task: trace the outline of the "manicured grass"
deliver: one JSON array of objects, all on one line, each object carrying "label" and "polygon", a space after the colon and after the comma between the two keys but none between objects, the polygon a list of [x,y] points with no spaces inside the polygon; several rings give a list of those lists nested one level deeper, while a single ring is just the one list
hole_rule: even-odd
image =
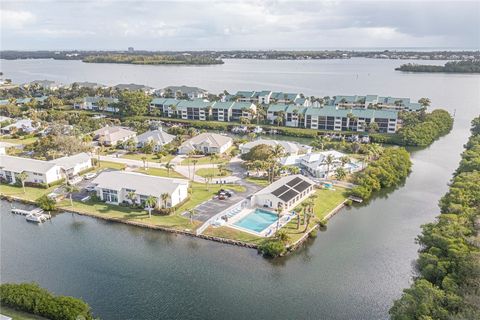
[{"label": "manicured grass", "polygon": [[14,320],[47,320],[47,318],[42,317],[28,313],[16,310],[2,305],[0,309],[0,313],[3,315],[11,317]]},{"label": "manicured grass", "polygon": [[196,175],[198,175],[204,177],[213,177],[211,178],[222,177],[227,176],[231,174],[231,171],[229,170],[223,170],[220,174],[220,170],[216,168],[201,168],[196,171]]},{"label": "manicured grass", "polygon": [[212,164],[224,164],[228,163],[229,159],[229,158],[222,156],[219,157],[219,158],[212,161],[209,156],[205,156],[201,157],[192,157],[184,159],[181,163],[181,165],[189,165],[187,164],[193,165],[193,160],[197,160],[198,161],[195,165]]},{"label": "manicured grass", "polygon": [[156,154],[133,153],[128,153],[123,155],[122,154],[121,158],[143,161],[143,157],[145,156],[149,162],[154,162],[158,163],[160,162],[165,163],[172,160],[175,156],[176,155],[171,155],[163,156],[160,161]]},{"label": "manicured grass", "polygon": [[236,192],[245,192],[245,187],[237,185],[225,185],[211,184],[208,187],[204,184],[195,182],[191,182],[191,192],[189,201],[187,202],[177,209],[178,213],[182,213],[191,209],[195,207],[203,202],[212,198],[217,194],[219,190],[223,188],[225,189],[229,189]]},{"label": "manicured grass", "polygon": [[100,161],[100,169],[105,169],[107,168],[119,170],[124,170],[126,166],[125,165],[125,164],[113,162],[105,161]]},{"label": "manicured grass", "polygon": [[20,144],[25,145],[33,143],[38,140],[38,137],[22,138],[6,138],[2,137],[1,139],[0,137],[0,141],[5,142],[16,144]]},{"label": "manicured grass", "polygon": [[0,184],[0,194],[7,196],[12,196],[20,198],[27,200],[34,201],[43,195],[51,193],[53,190],[59,187],[58,185],[46,189],[39,187],[26,187],[26,193],[23,192],[23,188],[20,186],[11,185],[7,184]]},{"label": "manicured grass", "polygon": [[258,185],[264,187],[268,186],[270,184],[268,180],[266,179],[256,178],[252,177],[248,177],[244,179],[251,183],[257,184]]},{"label": "manicured grass", "polygon": [[202,233],[205,235],[218,237],[222,238],[235,240],[242,241],[247,243],[258,244],[263,241],[264,238],[253,235],[242,231],[227,227],[215,227],[210,226]]},{"label": "manicured grass", "polygon": [[318,219],[322,219],[336,207],[340,204],[346,199],[348,198],[346,194],[346,189],[339,187],[334,187],[335,190],[321,189],[317,190],[315,194],[318,196],[315,200],[314,209],[315,214]]},{"label": "manicured grass", "polygon": [[187,178],[173,170],[170,170],[170,171],[169,175],[167,169],[159,168],[147,168],[147,170],[142,169],[144,168],[140,168],[134,171],[138,172],[156,176],[163,177],[178,178],[187,179]]},{"label": "manicured grass", "polygon": [[137,209],[116,205],[112,205],[101,202],[92,201],[82,202],[74,201],[74,205],[72,208],[69,201],[65,200],[59,203],[59,208],[69,209],[101,217],[111,218],[115,218],[125,222],[132,221],[144,223],[150,225],[166,227],[181,230],[189,229],[194,230],[202,223],[194,221],[192,225],[189,219],[178,215],[179,211],[177,210],[176,214],[166,216],[154,215],[150,219],[147,211],[141,209]]}]

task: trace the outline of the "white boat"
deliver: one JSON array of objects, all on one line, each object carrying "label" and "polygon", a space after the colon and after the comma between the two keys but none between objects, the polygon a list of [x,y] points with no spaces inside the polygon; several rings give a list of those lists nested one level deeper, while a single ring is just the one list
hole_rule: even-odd
[{"label": "white boat", "polygon": [[260,127],[258,126],[253,129],[253,133],[254,133],[258,134],[263,132],[263,129]]},{"label": "white boat", "polygon": [[34,213],[32,213],[26,216],[26,220],[31,222],[40,223],[41,223],[51,218],[50,217],[50,216],[46,214],[38,212]]}]

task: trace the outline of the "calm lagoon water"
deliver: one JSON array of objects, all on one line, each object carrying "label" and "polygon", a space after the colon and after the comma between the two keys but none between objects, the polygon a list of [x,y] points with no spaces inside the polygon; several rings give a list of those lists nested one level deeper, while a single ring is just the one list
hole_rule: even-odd
[{"label": "calm lagoon water", "polygon": [[415,239],[422,224],[432,221],[438,213],[437,204],[459,160],[459,155],[467,138],[470,120],[480,113],[480,75],[406,74],[392,70],[403,61],[353,59],[326,61],[275,61],[231,60],[220,66],[192,67],[112,65],[48,60],[0,61],[2,72],[17,83],[45,78],[63,82],[94,81],[109,84],[136,82],[158,87],[183,84],[199,86],[214,92],[266,88],[274,90],[299,91],[308,95],[363,94],[367,93],[417,98],[429,96],[434,107],[443,107],[456,114],[454,130],[426,149],[412,152],[413,170],[403,187],[375,199],[365,206],[344,210],[329,222],[328,229],[302,249],[286,258],[273,261],[262,259],[255,251],[182,236],[117,224],[69,214],[61,214],[42,226],[26,223],[23,217],[9,215],[9,204],[2,203],[1,222],[1,282],[35,281],[56,293],[82,297],[91,305],[96,315],[105,319],[386,319],[392,302],[410,282],[413,272],[412,262],[418,254]]}]

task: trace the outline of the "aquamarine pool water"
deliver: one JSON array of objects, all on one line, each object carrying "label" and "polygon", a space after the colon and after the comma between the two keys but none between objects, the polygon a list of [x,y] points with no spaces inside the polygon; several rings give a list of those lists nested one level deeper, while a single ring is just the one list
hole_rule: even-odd
[{"label": "aquamarine pool water", "polygon": [[277,215],[271,212],[257,208],[252,212],[240,220],[234,223],[234,225],[240,227],[257,232],[261,232],[262,231],[277,220]]}]

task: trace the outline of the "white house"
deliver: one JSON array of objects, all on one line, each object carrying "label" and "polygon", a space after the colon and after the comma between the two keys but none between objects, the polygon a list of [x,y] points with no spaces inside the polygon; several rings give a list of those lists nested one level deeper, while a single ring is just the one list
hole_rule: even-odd
[{"label": "white house", "polygon": [[49,161],[49,162],[57,165],[62,168],[63,172],[70,178],[75,176],[88,169],[92,168],[92,161],[90,155],[86,153],[80,153],[75,155],[62,157]]},{"label": "white house", "polygon": [[170,95],[175,98],[180,98],[187,97],[190,99],[203,98],[207,98],[208,94],[207,90],[196,87],[184,86],[169,86],[159,91],[160,96],[164,97],[166,96],[170,96]]},{"label": "white house", "polygon": [[282,209],[283,211],[293,209],[298,204],[304,200],[315,191],[314,187],[315,183],[308,178],[302,175],[291,175],[279,179],[263,189],[252,195],[251,202],[252,207],[256,206],[270,208],[275,210],[278,208]]},{"label": "white house", "polygon": [[[89,97],[82,98],[84,99],[79,103],[75,103],[74,106],[75,109],[92,110],[98,110],[112,112],[119,112],[118,108],[114,107],[113,105],[114,103],[118,103],[118,98],[93,96],[93,97],[89,96]],[[102,100],[104,100],[106,105],[102,107],[104,108],[103,110],[100,105]]]},{"label": "white house", "polygon": [[307,145],[302,145],[296,142],[285,141],[279,140],[259,139],[254,141],[253,141],[240,145],[239,147],[241,154],[245,154],[249,152],[253,147],[260,145],[267,145],[274,148],[278,145],[282,147],[286,155],[295,155],[309,153],[312,151],[312,147]]},{"label": "white house", "polygon": [[[290,165],[296,166],[300,168],[310,175],[316,178],[324,179],[334,174],[337,169],[341,167],[345,170],[346,173],[353,173],[362,169],[363,166],[357,161],[349,157],[344,153],[333,150],[328,150],[330,151],[315,152],[302,155],[293,155],[281,158],[279,161],[281,165],[289,166]],[[330,164],[328,163],[327,158],[332,160]],[[343,159],[348,160],[349,161],[343,161]]]},{"label": "white house", "polygon": [[[140,173],[120,171],[111,171],[107,172],[103,172],[96,178],[92,182],[95,186],[96,193],[101,200],[109,203],[118,204],[132,201],[128,195],[132,192],[135,194],[135,203],[143,203],[148,197],[152,196],[157,200],[155,208],[160,208],[165,207],[169,208],[177,205],[187,198],[188,194],[189,181],[182,179],[176,179],[153,176]],[[166,201],[162,200],[162,194],[169,195]]]},{"label": "white house", "polygon": [[230,148],[233,144],[233,139],[227,136],[219,135],[221,134],[210,133],[202,133],[184,142],[178,149],[178,154],[187,154],[192,151],[196,151],[201,152],[205,154],[219,154],[223,153]]},{"label": "white house", "polygon": [[51,162],[27,158],[4,155],[0,155],[0,175],[2,179],[8,183],[14,184],[17,180],[16,174],[17,175],[23,172],[26,172],[28,176],[25,182],[30,183],[36,183],[38,184],[43,183],[47,184],[61,180],[63,176],[61,167]]},{"label": "white house", "polygon": [[93,132],[94,139],[108,146],[114,146],[120,142],[124,142],[128,140],[136,137],[136,132],[123,127],[115,126],[106,126]]},{"label": "white house", "polygon": [[36,85],[44,89],[56,90],[63,86],[61,84],[54,81],[48,80],[35,80],[25,85],[27,86],[31,86]]},{"label": "white house", "polygon": [[153,94],[155,90],[154,88],[148,86],[131,83],[129,84],[119,84],[114,86],[114,88],[123,91],[123,90],[134,91],[141,91],[145,93],[146,94]]},{"label": "white house", "polygon": [[22,131],[26,133],[31,133],[35,131],[40,127],[37,123],[30,119],[22,119],[1,128],[1,132],[4,133],[10,133],[13,129],[18,131]]},{"label": "white house", "polygon": [[162,149],[163,146],[169,143],[174,140],[175,136],[167,133],[161,129],[157,130],[148,131],[144,133],[137,136],[135,140],[137,141],[137,148],[141,148],[149,143],[153,143],[154,151],[158,151]]}]

